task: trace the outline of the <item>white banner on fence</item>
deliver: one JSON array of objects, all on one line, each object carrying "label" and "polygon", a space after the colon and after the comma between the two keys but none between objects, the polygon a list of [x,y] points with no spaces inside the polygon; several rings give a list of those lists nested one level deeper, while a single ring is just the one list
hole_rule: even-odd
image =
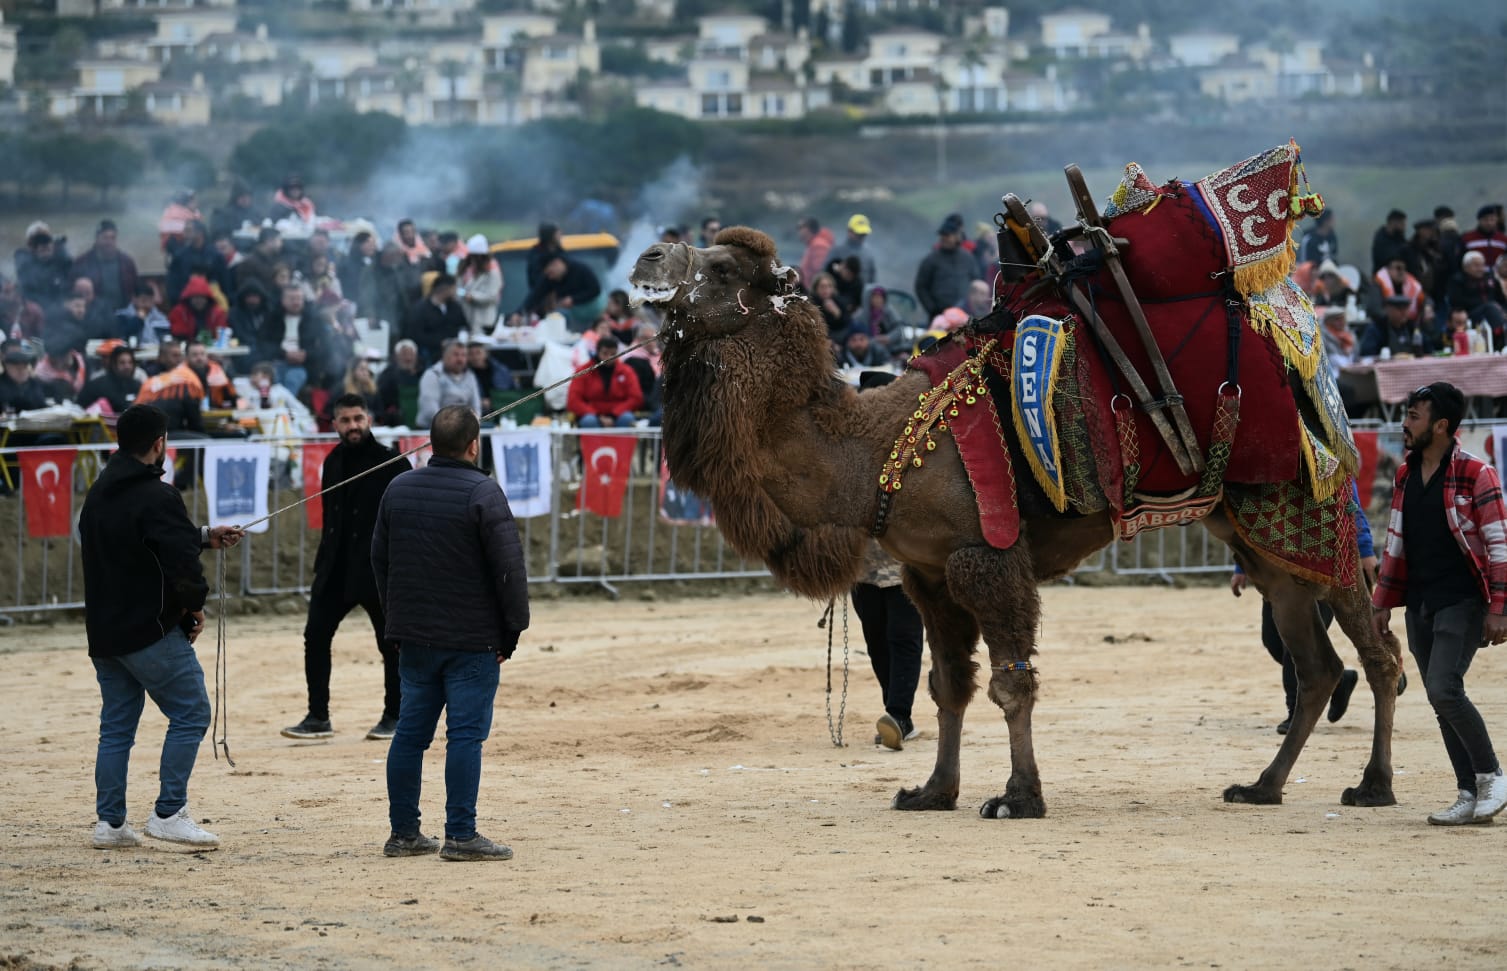
[{"label": "white banner on fence", "polygon": [[525,428],[514,431],[499,431],[490,435],[497,475],[515,518],[521,518],[548,515],[551,511],[552,480],[550,435],[548,430]]},{"label": "white banner on fence", "polygon": [[[214,527],[225,525],[241,525],[267,516],[272,448],[266,443],[208,446],[203,451],[203,478],[209,509],[209,526]],[[266,532],[269,523],[263,522],[252,528],[250,532]]]}]

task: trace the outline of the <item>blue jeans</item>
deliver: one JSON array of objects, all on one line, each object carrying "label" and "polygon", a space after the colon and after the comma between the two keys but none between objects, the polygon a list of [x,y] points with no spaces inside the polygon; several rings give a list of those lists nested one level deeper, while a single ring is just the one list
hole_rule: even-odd
[{"label": "blue jeans", "polygon": [[308,374],[306,367],[299,365],[291,365],[283,361],[273,363],[277,382],[287,388],[290,393],[297,395],[307,382]]},{"label": "blue jeans", "polygon": [[158,817],[170,817],[186,805],[188,782],[196,760],[199,746],[211,723],[211,710],[202,669],[191,644],[181,629],[174,629],[159,641],[142,650],[122,656],[92,658],[102,695],[99,741],[95,773],[98,818],[118,827],[125,821],[128,764],[145,698],[148,694],[169,721],[161,753],[159,774],[160,788],[155,810]]},{"label": "blue jeans", "polygon": [[[599,428],[604,427],[601,416],[594,414],[581,415],[578,421],[578,428]],[[636,418],[632,412],[626,412],[613,420],[613,427],[623,428],[634,427]]]},{"label": "blue jeans", "polygon": [[1482,716],[1465,693],[1464,678],[1483,639],[1484,622],[1487,606],[1483,600],[1470,598],[1436,610],[1425,607],[1407,608],[1405,616],[1409,646],[1423,680],[1428,699],[1435,712],[1448,756],[1455,774],[1458,789],[1476,793],[1476,774],[1494,773],[1500,766]]},{"label": "blue jeans", "polygon": [[399,649],[401,701],[397,727],[388,753],[387,776],[391,832],[398,836],[411,836],[420,834],[420,800],[423,755],[433,740],[442,707],[446,713],[446,838],[464,841],[476,836],[476,806],[481,770],[481,747],[489,735],[499,676],[497,657],[490,651],[464,651],[402,645]]}]

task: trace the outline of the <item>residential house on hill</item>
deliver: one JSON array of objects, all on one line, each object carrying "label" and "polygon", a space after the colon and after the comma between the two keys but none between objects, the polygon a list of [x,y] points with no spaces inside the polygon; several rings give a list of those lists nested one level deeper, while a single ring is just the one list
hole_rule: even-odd
[{"label": "residential house on hill", "polygon": [[228,34],[236,31],[237,14],[231,9],[190,8],[186,9],[168,9],[156,14],[156,34],[146,43],[151,59],[165,63],[174,57],[192,54],[205,38],[213,34]]},{"label": "residential house on hill", "polygon": [[1235,34],[1215,31],[1190,31],[1172,34],[1167,38],[1171,57],[1178,64],[1189,67],[1206,67],[1218,64],[1223,58],[1240,52],[1240,40]]},{"label": "residential house on hill", "polygon": [[460,17],[470,14],[476,8],[476,0],[348,0],[349,13],[359,15],[378,15],[402,18],[402,23],[409,24],[446,27],[454,25]]},{"label": "residential house on hill", "polygon": [[14,85],[17,53],[17,37],[19,30],[16,26],[4,23],[3,11],[0,11],[0,84],[8,87]]}]

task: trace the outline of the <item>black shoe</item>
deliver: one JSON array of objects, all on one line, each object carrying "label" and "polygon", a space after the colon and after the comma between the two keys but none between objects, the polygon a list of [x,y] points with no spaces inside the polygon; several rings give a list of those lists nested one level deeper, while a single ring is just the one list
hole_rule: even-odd
[{"label": "black shoe", "polygon": [[440,847],[440,840],[420,834],[405,836],[392,834],[383,846],[383,855],[387,857],[403,857],[434,854]]},{"label": "black shoe", "polygon": [[282,729],[280,734],[285,737],[302,740],[317,739],[325,739],[333,737],[331,722],[327,719],[320,720],[307,715],[301,722],[296,725]]},{"label": "black shoe", "polygon": [[1327,716],[1329,723],[1338,722],[1344,715],[1347,710],[1352,695],[1358,683],[1358,673],[1354,670],[1348,669],[1343,672],[1339,683],[1332,694]]},{"label": "black shoe", "polygon": [[1290,715],[1277,725],[1275,730],[1278,735],[1286,735],[1290,729],[1293,716]]},{"label": "black shoe", "polygon": [[512,858],[513,852],[510,847],[494,843],[478,833],[467,841],[458,841],[447,837],[439,854],[440,858],[447,861],[504,861]]},{"label": "black shoe", "polygon": [[1405,671],[1400,671],[1397,683],[1396,695],[1401,696],[1407,688],[1408,683],[1408,679]]},{"label": "black shoe", "polygon": [[397,722],[396,718],[384,714],[377,724],[372,727],[364,737],[368,740],[391,740],[395,733]]}]

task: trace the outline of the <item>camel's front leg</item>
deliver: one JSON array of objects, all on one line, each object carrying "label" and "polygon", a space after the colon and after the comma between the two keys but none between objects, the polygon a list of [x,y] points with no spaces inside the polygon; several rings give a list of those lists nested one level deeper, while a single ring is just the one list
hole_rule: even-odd
[{"label": "camel's front leg", "polygon": [[[1010,736],[1012,771],[1003,795],[986,800],[980,807],[980,814],[986,818],[1040,818],[1046,814],[1032,740],[1031,721],[1037,682],[1036,672],[1027,659],[996,661],[990,681],[989,696],[1003,710]],[[997,652],[991,642],[990,652],[992,662]]]},{"label": "camel's front leg", "polygon": [[938,737],[936,761],[931,777],[921,787],[899,790],[892,802],[892,808],[911,811],[956,809],[960,783],[960,751],[963,717],[975,689],[976,662],[971,659],[979,636],[975,619],[951,598],[941,578],[926,579],[909,567],[903,573],[906,592],[917,606],[925,624],[932,662],[928,683],[929,692],[938,707]]}]

